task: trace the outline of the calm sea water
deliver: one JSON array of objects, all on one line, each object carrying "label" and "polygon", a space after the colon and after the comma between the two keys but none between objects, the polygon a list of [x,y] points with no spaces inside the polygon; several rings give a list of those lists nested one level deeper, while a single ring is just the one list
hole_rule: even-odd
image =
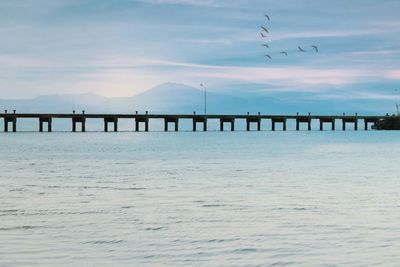
[{"label": "calm sea water", "polygon": [[283,132],[133,133],[34,133],[0,134],[0,266],[378,266],[400,266],[400,137],[398,132],[316,132]]}]

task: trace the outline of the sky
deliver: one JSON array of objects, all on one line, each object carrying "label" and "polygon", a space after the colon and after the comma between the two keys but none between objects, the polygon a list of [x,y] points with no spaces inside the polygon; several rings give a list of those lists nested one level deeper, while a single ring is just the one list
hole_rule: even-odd
[{"label": "sky", "polygon": [[[400,98],[400,0],[372,0],[201,0],[0,0],[0,98],[27,98],[49,94],[68,94],[93,93],[110,97],[135,95],[157,85],[168,82],[181,83],[196,87],[203,82],[210,91],[229,93],[233,95],[280,95],[337,101],[343,99],[389,101]],[[268,27],[270,33],[265,40],[260,37],[260,26]],[[313,50],[312,45],[319,46],[319,54]],[[302,53],[297,50],[298,45],[307,51]],[[262,47],[262,43],[268,43],[270,48]],[[287,51],[289,56],[284,56],[280,51]],[[263,14],[271,16],[269,22]],[[266,53],[270,55],[271,59],[265,58]]]}]

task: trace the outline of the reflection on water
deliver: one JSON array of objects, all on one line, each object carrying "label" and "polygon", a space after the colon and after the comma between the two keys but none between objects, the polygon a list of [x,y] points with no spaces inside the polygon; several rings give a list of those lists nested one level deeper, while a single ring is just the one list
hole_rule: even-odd
[{"label": "reflection on water", "polygon": [[400,140],[397,133],[365,132],[291,132],[229,133],[210,132],[206,133],[76,133],[32,133],[0,134],[0,266],[52,266],[75,265],[104,266],[178,266],[182,265],[205,266],[319,266],[341,265],[352,266],[379,265],[397,266],[400,261],[400,178]]}]

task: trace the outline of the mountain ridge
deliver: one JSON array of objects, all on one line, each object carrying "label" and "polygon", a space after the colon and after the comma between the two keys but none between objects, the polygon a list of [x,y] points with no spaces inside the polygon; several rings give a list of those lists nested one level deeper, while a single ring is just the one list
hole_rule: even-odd
[{"label": "mountain ridge", "polygon": [[[144,112],[173,114],[171,113],[191,114],[195,111],[199,114],[204,114],[204,91],[187,85],[176,83],[163,83],[139,94],[126,97],[108,97],[92,93],[74,94],[60,94],[42,95],[34,98],[20,99],[0,99],[0,110],[15,110],[20,113],[70,113],[74,110],[79,111],[84,110],[88,113],[125,113]],[[226,93],[207,91],[207,114],[243,114],[260,112],[264,114],[294,114],[298,112],[305,115],[309,112],[316,114],[341,114],[345,112],[349,114],[357,112],[364,115],[385,114],[388,110],[388,102],[369,100],[352,101],[340,100],[322,100],[306,98],[300,94],[288,96],[283,94],[261,95],[256,96],[252,95],[244,97],[231,95]]]}]

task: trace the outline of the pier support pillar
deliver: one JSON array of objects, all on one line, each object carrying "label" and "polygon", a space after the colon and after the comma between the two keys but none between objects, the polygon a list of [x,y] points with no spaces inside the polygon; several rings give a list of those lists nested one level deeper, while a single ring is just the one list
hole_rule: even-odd
[{"label": "pier support pillar", "polygon": [[193,131],[196,131],[197,129],[197,123],[203,123],[203,131],[207,131],[208,130],[207,127],[207,117],[198,115],[196,117],[196,114],[193,118]]},{"label": "pier support pillar", "polygon": [[[136,121],[135,126],[135,130],[137,133],[140,129],[140,122],[138,121]],[[144,131],[147,132],[149,131],[149,127],[148,122],[143,122],[145,125]]]},{"label": "pier support pillar", "polygon": [[343,117],[342,120],[342,127],[344,132],[346,129],[346,124],[349,123],[353,123],[354,125],[354,130],[357,131],[358,129],[358,118],[357,116],[353,117],[355,116],[350,116],[346,117]]},{"label": "pier support pillar", "polygon": [[364,127],[365,131],[366,131],[370,130],[368,129],[369,123],[376,124],[379,122],[379,119],[375,118],[365,118],[364,121]]},{"label": "pier support pillar", "polygon": [[169,123],[173,123],[174,125],[174,129],[177,133],[178,129],[179,121],[179,118],[175,117],[167,117],[165,118],[164,119],[164,131],[166,132],[168,131],[168,127]]},{"label": "pier support pillar", "polygon": [[39,132],[43,132],[44,127],[43,127],[45,122],[46,124],[47,122],[47,130],[48,132],[52,132],[52,118],[50,117],[40,117],[39,120]]},{"label": "pier support pillar", "polygon": [[146,133],[147,132],[149,131],[149,118],[145,116],[144,117],[140,116],[142,117],[136,117],[135,120],[135,130],[137,133],[140,129],[140,123],[144,123],[145,127],[144,129]]},{"label": "pier support pillar", "polygon": [[286,121],[287,121],[286,118],[282,117],[276,117],[278,118],[273,118],[271,119],[272,131],[275,131],[276,129],[276,124],[278,123],[282,123],[283,127],[283,131],[286,131],[286,124],[287,126]]},{"label": "pier support pillar", "polygon": [[75,115],[77,116],[73,116],[72,121],[72,132],[76,132],[77,130],[76,126],[78,122],[79,123],[81,124],[81,131],[84,132],[86,131],[86,126],[85,128],[86,121],[86,117],[81,115]]},{"label": "pier support pillar", "polygon": [[12,131],[15,132],[17,131],[17,120],[16,116],[11,115],[9,116],[5,116],[4,119],[4,132],[8,132],[9,130],[8,124],[11,123],[12,125]]},{"label": "pier support pillar", "polygon": [[[330,123],[331,125],[332,132],[333,131],[335,131],[335,118],[319,118],[320,122],[320,131],[323,131],[323,127],[324,123]],[[309,127],[310,129],[311,127],[311,121]]]},{"label": "pier support pillar", "polygon": [[246,130],[249,131],[250,131],[251,122],[252,123],[256,123],[257,125],[257,131],[261,131],[261,117],[259,116],[247,116],[246,121]]},{"label": "pier support pillar", "polygon": [[300,123],[307,123],[307,130],[310,131],[311,131],[311,119],[309,118],[303,119],[305,120],[298,118],[296,120],[296,131],[299,131],[300,129]]},{"label": "pier support pillar", "polygon": [[230,130],[233,131],[235,130],[235,118],[233,117],[222,117],[224,118],[220,118],[220,131],[224,131],[224,123],[229,123],[230,125]]},{"label": "pier support pillar", "polygon": [[105,117],[104,120],[104,131],[107,132],[108,132],[108,124],[111,123],[113,124],[113,128],[114,132],[117,132],[118,130],[118,117]]},{"label": "pier support pillar", "polygon": [[[230,125],[230,131],[235,131],[235,123],[233,122],[228,122]],[[220,131],[224,131],[224,122],[222,121],[220,121]]]}]

